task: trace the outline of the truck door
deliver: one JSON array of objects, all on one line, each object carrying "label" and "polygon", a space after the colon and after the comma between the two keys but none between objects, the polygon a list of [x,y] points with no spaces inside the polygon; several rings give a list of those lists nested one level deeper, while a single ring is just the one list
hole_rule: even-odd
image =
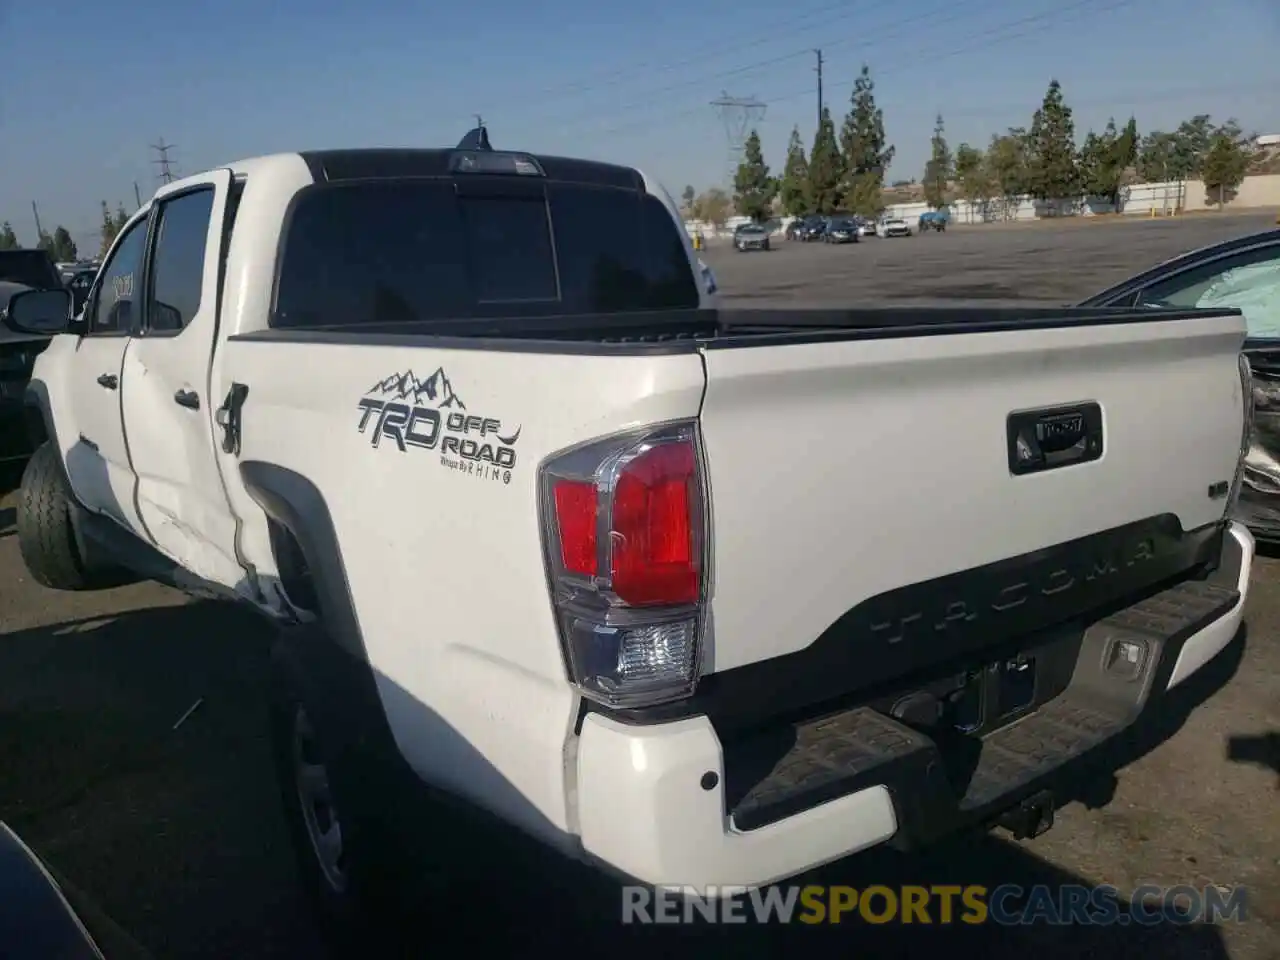
[{"label": "truck door", "polygon": [[122,400],[126,435],[137,483],[137,503],[147,539],[162,552],[194,574],[232,588],[245,577],[236,557],[237,520],[229,505],[215,453],[214,412],[220,400],[209,395],[211,357],[217,330],[226,217],[232,186],[232,174],[225,168],[172,184],[156,197],[152,238],[147,255],[146,285],[140,333],[132,342],[124,360]]},{"label": "truck door", "polygon": [[69,391],[75,427],[59,437],[70,480],[79,501],[90,510],[108,515],[137,533],[142,527],[133,497],[135,483],[122,418],[121,387],[123,359],[139,317],[141,302],[141,278],[150,217],[145,215],[135,218],[115,241],[84,310],[85,330],[77,345],[71,368],[73,383]]}]

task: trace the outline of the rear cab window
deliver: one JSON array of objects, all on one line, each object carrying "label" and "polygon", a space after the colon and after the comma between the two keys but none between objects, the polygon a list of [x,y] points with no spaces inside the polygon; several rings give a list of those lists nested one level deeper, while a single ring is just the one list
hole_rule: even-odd
[{"label": "rear cab window", "polygon": [[677,226],[663,203],[652,195],[621,187],[483,175],[456,178],[382,179],[314,185],[300,193],[288,218],[278,269],[273,327],[293,328],[555,316],[699,309],[700,287]]}]

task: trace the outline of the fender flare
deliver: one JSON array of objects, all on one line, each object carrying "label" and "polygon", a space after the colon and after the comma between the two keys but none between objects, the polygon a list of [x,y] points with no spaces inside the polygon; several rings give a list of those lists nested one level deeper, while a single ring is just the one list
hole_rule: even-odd
[{"label": "fender flare", "polygon": [[400,756],[377,683],[376,673],[362,636],[332,516],[324,498],[313,482],[295,471],[265,461],[247,460],[238,466],[247,493],[273,521],[294,538],[310,573],[319,609],[318,621],[280,629],[272,654],[272,665],[297,692],[306,694],[311,702],[324,705],[334,736],[348,746],[359,745],[391,750],[396,758]]},{"label": "fender flare", "polygon": [[[42,425],[46,438],[59,452],[58,461],[66,479],[66,470],[61,455],[61,446],[58,441],[58,436],[47,385],[41,380],[33,379],[27,382],[23,397],[24,412],[28,417],[37,418]],[[31,425],[29,420],[26,425],[31,431]]]}]

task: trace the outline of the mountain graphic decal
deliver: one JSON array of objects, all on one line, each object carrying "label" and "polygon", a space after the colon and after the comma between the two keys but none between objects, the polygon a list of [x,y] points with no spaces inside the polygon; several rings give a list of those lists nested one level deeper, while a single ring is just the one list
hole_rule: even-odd
[{"label": "mountain graphic decal", "polygon": [[418,403],[426,401],[439,408],[467,409],[460,397],[455,393],[447,376],[442,367],[424,379],[419,379],[412,370],[394,374],[378,382],[366,391],[366,396],[381,396]]}]

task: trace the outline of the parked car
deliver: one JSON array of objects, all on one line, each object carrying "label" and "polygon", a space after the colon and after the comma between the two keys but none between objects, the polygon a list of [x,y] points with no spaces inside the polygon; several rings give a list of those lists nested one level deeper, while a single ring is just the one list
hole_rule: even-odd
[{"label": "parked car", "polygon": [[[20,333],[0,324],[0,463],[23,461],[42,439],[42,425],[28,416],[23,400],[35,358],[49,343],[48,336]],[[4,317],[12,296],[21,292],[65,289],[55,263],[46,251],[39,249],[0,250],[0,321]]]},{"label": "parked car", "polygon": [[1238,307],[1244,314],[1248,332],[1243,349],[1252,371],[1254,419],[1235,517],[1248,526],[1258,539],[1280,545],[1280,230],[1269,230],[1201,248],[1172,259],[1089,298],[1082,305],[1132,308],[1153,307]]},{"label": "parked car", "polygon": [[751,250],[761,250],[766,251],[770,250],[770,234],[764,227],[758,224],[747,224],[736,229],[734,237],[734,246],[740,252],[745,252]]},{"label": "parked car", "polygon": [[886,217],[879,220],[877,224],[877,235],[883,238],[906,236],[912,236],[912,230],[909,224],[905,219],[898,217]]},{"label": "parked car", "polygon": [[859,242],[859,224],[854,218],[848,217],[840,218],[832,218],[823,237],[824,242],[840,244]]},{"label": "parked car", "polygon": [[886,843],[906,848],[997,821],[1026,836],[1048,829],[1062,778],[1112,772],[1108,741],[1172,708],[1167,694],[1229,644],[1243,620],[1255,544],[1247,529],[1226,521],[1248,420],[1246,372],[1237,360],[1246,325],[1235,311],[955,308],[724,310],[707,290],[669,194],[635,168],[484,148],[320,151],[248,159],[166,185],[123,226],[82,315],[68,322],[68,290],[15,293],[5,323],[55,338],[38,360],[27,395],[51,437],[28,463],[15,508],[18,548],[32,579],[52,589],[86,590],[120,567],[257,609],[279,630],[262,688],[270,697],[270,739],[303,880],[336,925],[371,903],[408,899],[422,932],[427,877],[466,892],[474,869],[501,870],[499,851],[538,845],[647,885],[762,886]]},{"label": "parked car", "polygon": [[928,231],[939,232],[945,231],[949,221],[949,212],[945,209],[926,211],[921,214],[918,220],[918,230],[922,235]]},{"label": "parked car", "polygon": [[828,222],[827,217],[813,216],[805,219],[798,231],[799,239],[803,242],[820,241],[825,234]]},{"label": "parked car", "polygon": [[865,217],[857,216],[858,230],[859,238],[867,238],[876,236],[876,225],[874,220]]},{"label": "parked car", "polygon": [[66,282],[67,289],[71,291],[73,298],[73,313],[78,313],[83,307],[87,299],[94,280],[96,276],[96,269],[83,269],[73,274]]},{"label": "parked car", "polygon": [[151,955],[100,910],[99,906],[54,872],[8,825],[0,822],[0,934],[0,957],[11,960],[149,960]]}]

